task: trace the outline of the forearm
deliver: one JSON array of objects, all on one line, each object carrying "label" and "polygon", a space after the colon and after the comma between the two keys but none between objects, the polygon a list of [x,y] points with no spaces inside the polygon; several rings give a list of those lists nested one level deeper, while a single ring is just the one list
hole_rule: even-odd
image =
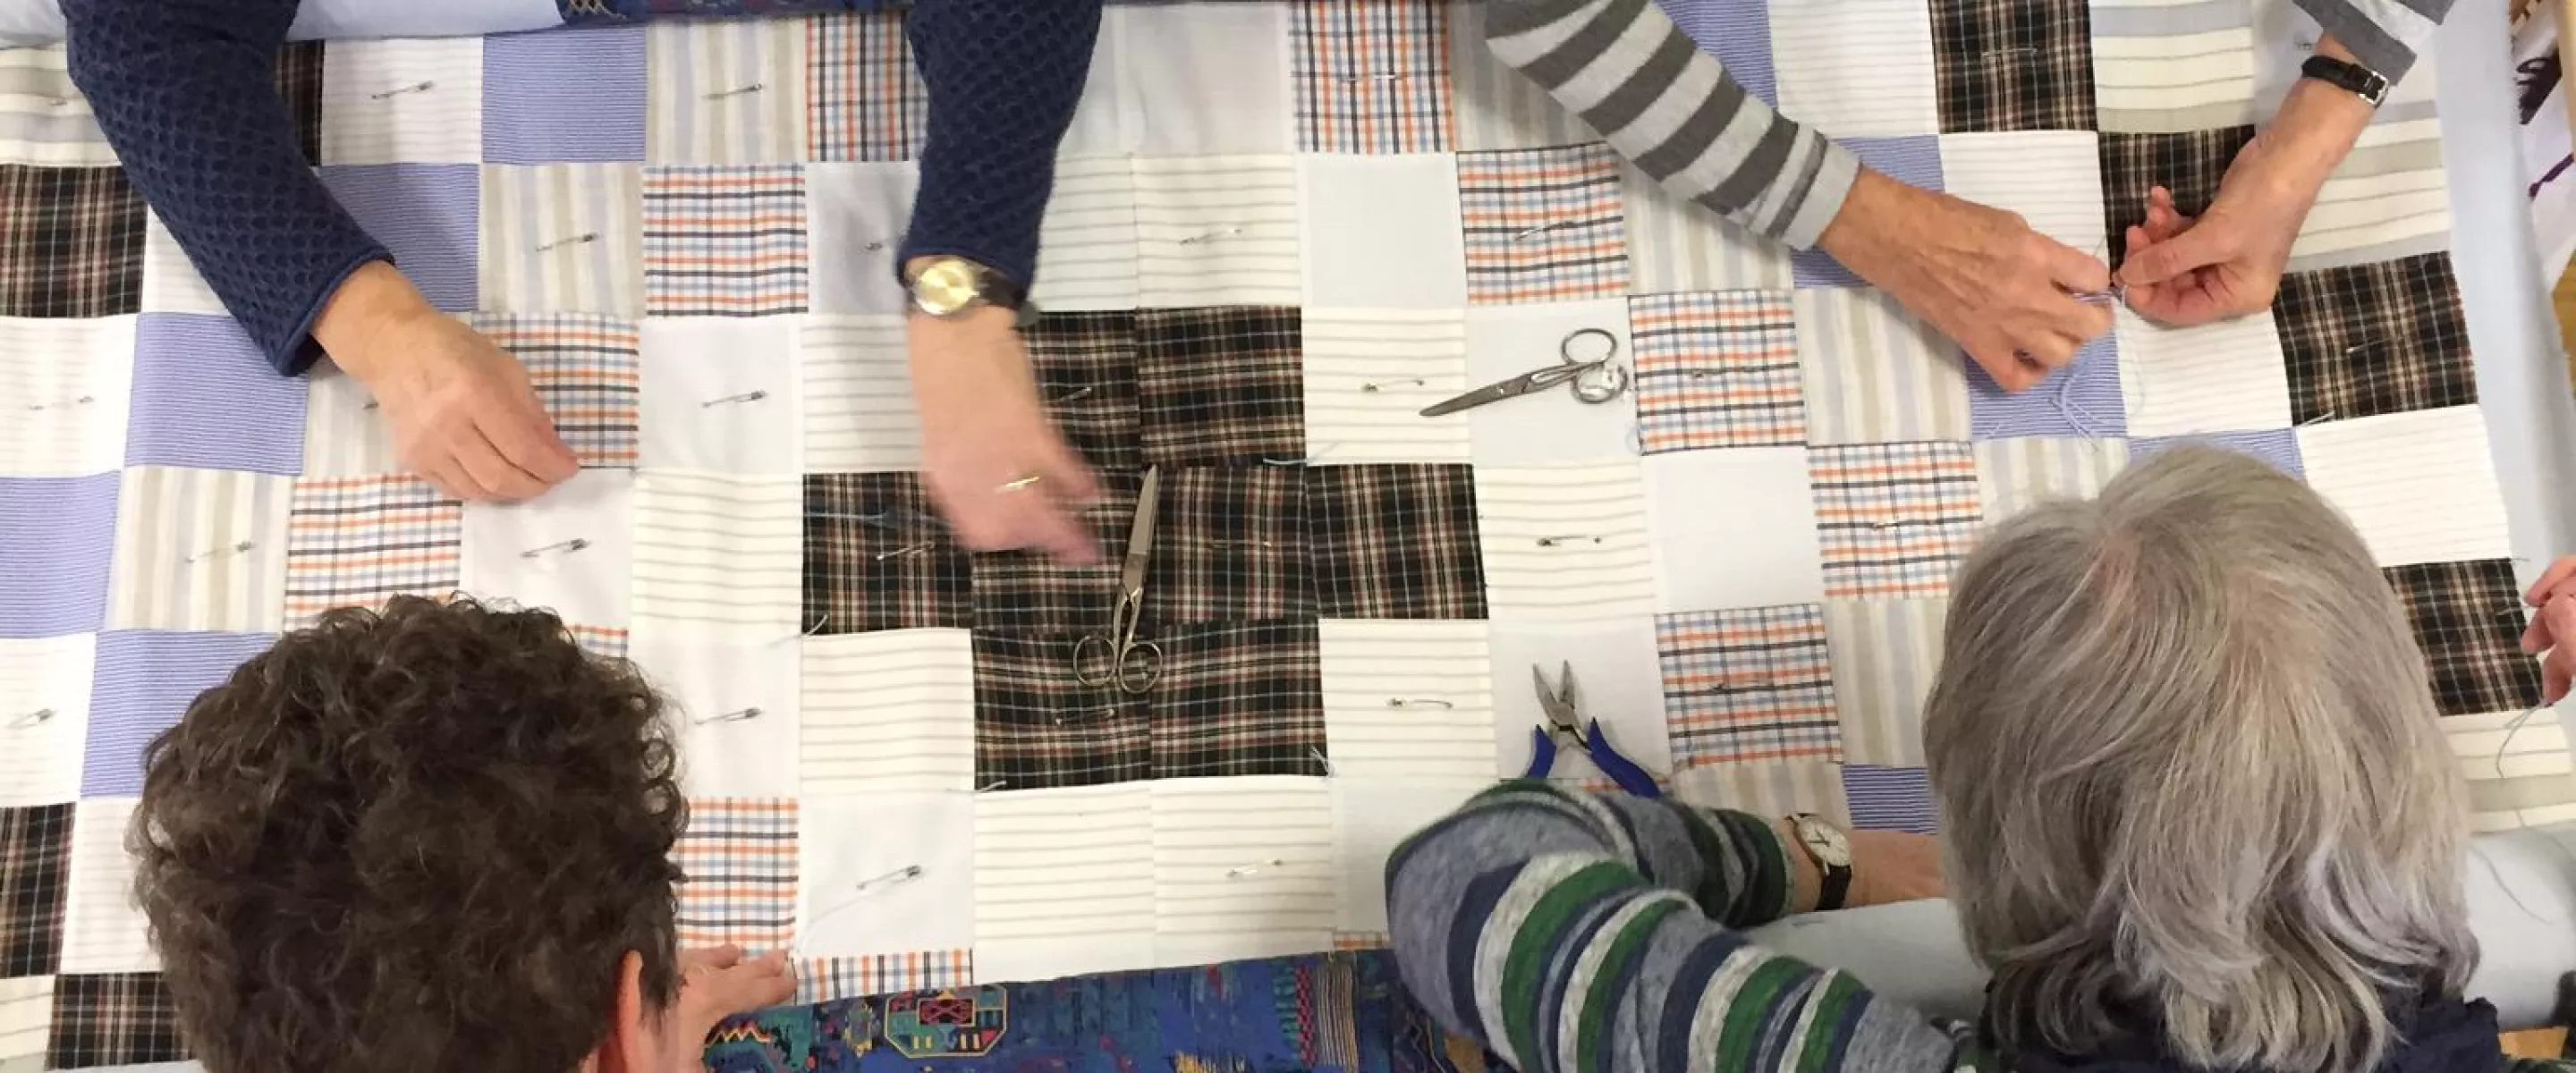
[{"label": "forearm", "polygon": [[1052,185],[1055,157],[1084,88],[1101,18],[1100,0],[942,0],[913,8],[908,29],[929,96],[928,131],[921,157],[919,193],[897,265],[931,254],[959,254],[995,269],[1026,288],[1034,279],[1039,230]]}]

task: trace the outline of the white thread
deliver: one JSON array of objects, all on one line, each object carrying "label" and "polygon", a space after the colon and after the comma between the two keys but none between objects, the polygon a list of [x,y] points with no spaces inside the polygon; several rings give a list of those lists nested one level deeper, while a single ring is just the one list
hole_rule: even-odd
[{"label": "white thread", "polygon": [[521,557],[527,559],[536,559],[552,552],[568,554],[585,550],[592,545],[584,538],[573,538],[562,541],[529,549],[521,553]]},{"label": "white thread", "polygon": [[2337,415],[2335,411],[2326,411],[2299,423],[2298,427],[2306,427],[2335,418]]},{"label": "white thread", "polygon": [[2493,764],[2498,777],[2504,777],[2502,762],[2513,739],[2528,721],[2549,706],[2544,704],[2526,710],[2519,715],[2508,725],[2507,732],[2494,757]]},{"label": "white thread", "polygon": [[1337,775],[1337,769],[1328,756],[1322,752],[1320,748],[1310,746],[1310,754],[1323,769],[1327,777],[1333,777]]},{"label": "white thread", "polygon": [[997,779],[990,783],[977,787],[975,792],[980,793],[994,791],[1008,785],[1008,780]]},{"label": "white thread", "polygon": [[1312,450],[1307,456],[1293,459],[1274,459],[1265,457],[1260,460],[1262,464],[1283,467],[1311,465],[1318,459],[1329,453],[1339,443],[1335,442],[1323,445]]}]

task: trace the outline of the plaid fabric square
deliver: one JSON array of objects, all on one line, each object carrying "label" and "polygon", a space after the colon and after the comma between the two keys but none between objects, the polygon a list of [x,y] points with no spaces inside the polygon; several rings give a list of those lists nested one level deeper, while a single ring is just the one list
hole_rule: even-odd
[{"label": "plaid fabric square", "polygon": [[0,977],[14,978],[49,975],[57,971],[62,946],[74,805],[66,804],[0,809]]},{"label": "plaid fabric square", "polygon": [[1318,628],[1313,619],[1180,627],[1161,634],[1166,663],[1163,676],[1148,697],[1151,708],[1151,767],[1155,778],[1327,774]]},{"label": "plaid fabric square", "polygon": [[842,999],[965,986],[973,983],[973,959],[971,949],[950,949],[879,955],[804,959],[798,966],[797,1003],[816,1003]]},{"label": "plaid fabric square", "polygon": [[[1084,686],[1073,676],[1071,639],[1064,635],[975,630],[972,638],[974,660],[976,780],[977,789],[1018,790],[1082,786],[1147,779],[1153,775],[1147,701],[1109,687]],[[1165,641],[1164,677],[1153,688],[1170,689],[1173,654]]]},{"label": "plaid fabric square", "polygon": [[558,432],[586,468],[633,468],[638,462],[639,332],[633,323],[602,316],[566,313],[537,315],[483,315],[474,319],[477,330],[520,359]]},{"label": "plaid fabric square", "polygon": [[1978,475],[1970,444],[1949,442],[1922,442],[1809,448],[1810,474],[1820,534],[1826,592],[1832,598],[1945,596],[1954,564],[1972,543],[1981,522]]},{"label": "plaid fabric square", "polygon": [[1192,467],[1164,471],[1151,577],[1146,592],[1147,621],[1159,629],[1175,624],[1315,617],[1315,603],[1305,546],[1303,483],[1293,467]]},{"label": "plaid fabric square", "polygon": [[812,159],[827,161],[904,161],[917,157],[927,128],[928,93],[914,62],[902,11],[826,15],[807,23],[807,136]]},{"label": "plaid fabric square", "polygon": [[625,629],[574,624],[566,624],[566,630],[577,645],[594,656],[606,659],[622,660],[627,657],[629,642],[629,631]]},{"label": "plaid fabric square", "polygon": [[[1069,645],[1073,636],[1107,630],[1114,609],[1122,560],[1141,489],[1141,473],[1099,470],[1100,501],[1078,514],[1104,555],[1099,565],[1077,568],[1062,567],[1046,556],[1021,551],[972,556],[972,622],[976,628],[1059,638]],[[1164,510],[1169,511],[1170,495],[1167,485]]]},{"label": "plaid fabric square", "polygon": [[1637,410],[1644,450],[1649,453],[1705,448],[1796,445],[1806,441],[1806,420],[1792,296],[1786,292],[1732,291],[1644,296],[1630,300],[1630,330],[1633,347]]},{"label": "plaid fabric square", "polygon": [[815,634],[835,634],[894,629],[964,627],[969,621],[970,569],[966,553],[956,545],[939,519],[916,473],[885,472],[858,474],[814,474],[804,478],[803,624]]},{"label": "plaid fabric square", "polygon": [[800,165],[676,166],[646,168],[644,188],[644,244],[647,312],[659,316],[752,316],[802,312],[807,308],[809,291],[804,180]]},{"label": "plaid fabric square", "polygon": [[95,318],[140,312],[145,225],[144,202],[118,167],[40,167],[0,164],[0,317]]},{"label": "plaid fabric square", "polygon": [[440,597],[459,588],[462,503],[446,498],[426,482],[408,475],[349,478],[299,478],[290,505],[284,596],[287,627],[299,628],[331,608],[347,606],[377,607],[398,593]]},{"label": "plaid fabric square", "polygon": [[2169,189],[2179,212],[2193,217],[2207,210],[2227,169],[2256,131],[2250,126],[2179,133],[2103,133],[2098,137],[2099,171],[2105,205],[2108,251],[2112,268],[2125,261],[2127,228],[2144,224],[2148,196],[2155,185]]},{"label": "plaid fabric square", "polygon": [[2519,638],[2523,628],[2522,603],[2510,561],[2499,559],[2405,565],[2383,569],[2405,610],[2412,631],[2424,653],[2438,710],[2445,715],[2491,714],[2533,708],[2541,703],[2541,683],[2536,663],[2520,651]]},{"label": "plaid fabric square", "polygon": [[2460,292],[2447,254],[2437,252],[2391,261],[2284,275],[2273,311],[2288,372],[2293,421],[2301,425],[2320,419],[2346,420],[2381,414],[2473,404],[2478,396]]},{"label": "plaid fabric square", "polygon": [[1478,304],[1533,303],[1623,296],[1629,287],[1629,269],[1617,156],[1605,143],[1457,155],[1469,301]]},{"label": "plaid fabric square", "polygon": [[294,127],[297,143],[307,165],[320,164],[322,96],[325,44],[319,40],[287,43],[278,52],[276,84]]},{"label": "plaid fabric square", "polygon": [[677,925],[679,945],[689,947],[736,944],[754,952],[786,948],[793,938],[799,877],[798,804],[794,799],[717,798],[690,801],[688,825],[671,851],[682,878],[678,886]]},{"label": "plaid fabric square", "polygon": [[1142,452],[1148,464],[1166,465],[1301,458],[1305,455],[1301,312],[1293,307],[1221,307],[1217,308],[1140,310],[1135,316],[1138,351],[1136,378]]},{"label": "plaid fabric square", "polygon": [[1678,766],[1781,760],[1842,761],[1843,748],[1822,608],[1813,604],[1660,615],[1656,625],[1672,756]]},{"label": "plaid fabric square", "polygon": [[162,975],[156,972],[67,975],[56,978],[53,992],[52,1033],[46,1051],[45,1068],[56,1069],[185,1061],[191,1056],[179,1032],[175,1003]]},{"label": "plaid fabric square", "polygon": [[1381,154],[1446,152],[1454,144],[1447,4],[1424,0],[1325,0],[1292,5],[1293,74],[1301,151]]},{"label": "plaid fabric square", "polygon": [[2089,11],[2085,0],[1947,0],[1930,6],[1942,131],[1947,132],[2053,130],[2092,130],[2095,122]]},{"label": "plaid fabric square", "polygon": [[1095,468],[1138,469],[1145,465],[1140,436],[1136,314],[1133,310],[1072,313],[1047,313],[1022,333],[1047,411],[1069,443]]},{"label": "plaid fabric square", "polygon": [[1310,466],[1306,471],[1306,542],[1311,556],[1319,616],[1327,618],[1482,619],[1488,616],[1473,472],[1466,465]]}]

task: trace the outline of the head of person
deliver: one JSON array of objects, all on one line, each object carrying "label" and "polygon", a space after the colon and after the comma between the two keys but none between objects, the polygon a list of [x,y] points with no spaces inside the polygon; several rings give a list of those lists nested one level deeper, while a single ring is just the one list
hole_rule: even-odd
[{"label": "head of person", "polygon": [[630,667],[585,654],[552,614],[404,597],[378,611],[339,610],[284,638],[205,694],[146,751],[144,789],[128,840],[139,858],[138,890],[185,1035],[210,1073],[320,1073],[325,1070],[694,1070],[700,1040],[679,1037],[666,1013],[678,993],[673,845],[686,819],[660,699]]},{"label": "head of person", "polygon": [[1944,818],[1949,882],[1970,948],[1991,971],[1987,1023],[2006,1049],[2090,1055],[2128,1034],[2157,1032],[2166,1051],[2201,1068],[2369,1069],[2394,1041],[2391,1016],[2416,998],[2457,998],[2476,960],[2461,883],[2466,802],[2417,647],[2394,595],[2356,531],[2314,492],[2259,461],[2205,447],[2168,451],[2125,471],[2092,500],[2047,503],[1995,526],[1954,582],[1941,669],[1923,715],[1928,769]]}]

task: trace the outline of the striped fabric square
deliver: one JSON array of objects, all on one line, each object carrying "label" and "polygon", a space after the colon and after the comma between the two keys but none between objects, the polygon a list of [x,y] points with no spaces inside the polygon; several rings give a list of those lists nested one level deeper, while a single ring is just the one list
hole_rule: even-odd
[{"label": "striped fabric square", "polygon": [[1630,333],[1633,346],[1637,414],[1646,453],[1724,447],[1796,445],[1806,441],[1806,421],[1793,300],[1786,292],[1733,291],[1727,292],[1643,296],[1630,300]]},{"label": "striped fabric square", "polygon": [[1305,544],[1303,480],[1294,467],[1184,467],[1163,472],[1152,570],[1146,591],[1147,616],[1158,628],[1187,623],[1236,622],[1315,617],[1315,601]]},{"label": "striped fabric square", "polygon": [[2128,441],[2132,462],[2140,462],[2175,445],[2189,443],[2235,451],[2264,461],[2294,478],[2304,479],[2305,473],[2297,434],[2292,428],[2262,430],[2201,433],[2175,437],[2138,438]]},{"label": "striped fabric square", "polygon": [[221,315],[147,314],[137,320],[125,461],[127,465],[161,465],[293,475],[301,471],[307,390],[305,378],[278,377],[237,322]]},{"label": "striped fabric square", "polygon": [[633,619],[679,630],[695,629],[740,639],[785,638],[802,630],[803,491],[801,478],[644,469],[633,483]]},{"label": "striped fabric square", "polygon": [[48,1046],[54,1005],[54,978],[50,976],[0,978],[0,1062],[9,1062],[25,1068],[40,1068]]},{"label": "striped fabric square", "polygon": [[907,992],[962,987],[973,983],[973,951],[966,948],[867,956],[807,958],[798,962],[796,1003],[805,1004]]},{"label": "striped fabric square", "polygon": [[52,1033],[44,1059],[47,1070],[185,1061],[192,1053],[180,1035],[175,1001],[159,972],[63,975],[54,979]]},{"label": "striped fabric square", "polygon": [[1617,155],[1605,143],[1595,143],[1539,149],[1460,153],[1457,161],[1470,302],[1480,304],[1533,303],[1622,296],[1629,287],[1629,268]]},{"label": "striped fabric square", "polygon": [[1147,309],[1135,313],[1136,359],[1135,385],[1142,455],[1148,464],[1165,466],[1300,459],[1305,456],[1300,310],[1292,307],[1231,307],[1199,309]]},{"label": "striped fabric square", "polygon": [[[1311,953],[1329,947],[1336,920],[1334,796],[1323,778],[1164,778],[1151,785],[1154,856],[1154,953],[1169,964],[1205,964],[1239,959]],[[1297,1068],[1357,1067],[1354,1057]],[[1322,761],[1309,757],[1314,770],[1298,774],[1322,774]]]},{"label": "striped fabric square", "polygon": [[967,626],[969,618],[970,575],[967,554],[949,537],[916,473],[810,474],[804,480],[803,623],[814,634],[840,634],[881,630]]},{"label": "striped fabric square", "polygon": [[552,32],[494,35],[484,38],[482,138],[484,161],[496,164],[597,163],[641,162],[645,157],[647,99],[646,30],[638,25]]},{"label": "striped fabric square", "polygon": [[144,312],[176,312],[222,314],[228,312],[181,248],[162,220],[147,209],[142,271],[143,275],[141,307]]},{"label": "striped fabric square", "polygon": [[1808,441],[1817,444],[1833,444],[1968,439],[1971,433],[1971,408],[1964,359],[1956,346],[1885,292],[1869,288],[1808,288],[1794,291],[1795,337],[1802,364]]},{"label": "striped fabric square", "polygon": [[74,819],[66,887],[63,939],[58,971],[66,974],[153,971],[162,966],[150,938],[150,923],[133,897],[140,863],[126,842],[139,806],[133,798],[109,797],[82,800]]},{"label": "striped fabric square", "polygon": [[[2421,114],[2400,120],[2395,113],[2407,106],[2392,100],[2385,105],[2322,186],[2291,247],[2286,269],[2294,273],[2385,261],[2449,250],[2451,241],[2451,203],[2441,144],[2442,124],[2426,98]],[[2408,78],[2400,86],[2431,84],[2433,78]]]},{"label": "striped fabric square", "polygon": [[1142,239],[1140,235],[1138,177],[1133,158],[1123,155],[1064,156],[1057,159],[1054,185],[1040,227],[1037,273],[1031,300],[1043,311],[1127,311],[1142,305]]},{"label": "striped fabric square", "polygon": [[1318,622],[1322,685],[1333,775],[1353,780],[1390,779],[1417,785],[1423,780],[1489,781],[1498,770],[1494,665],[1505,657],[1495,651],[1488,622],[1472,621],[1336,620]]},{"label": "striped fabric square", "polygon": [[[2154,0],[2148,3],[2109,3],[2094,5],[2088,13],[2098,129],[2107,132],[2181,132],[2238,127],[2256,122],[2255,4],[2249,0]],[[2300,48],[2303,58],[2313,46]]]},{"label": "striped fabric square", "polygon": [[1152,785],[1133,783],[978,795],[974,841],[983,862],[994,864],[1043,857],[1046,867],[979,867],[974,880],[976,971],[985,980],[1043,980],[1076,973],[1155,966],[1156,844]]},{"label": "striped fabric square", "polygon": [[[1489,614],[1504,621],[1597,624],[1640,620],[1688,585],[1659,570],[1656,522],[1665,520],[1652,510],[1643,472],[1633,457],[1612,456],[1603,461],[1535,466],[1486,465],[1475,467],[1476,530]],[[1734,485],[1710,484],[1706,488],[1727,487],[1736,509],[1751,510]],[[1682,453],[1663,458],[1699,457],[1702,453]]]},{"label": "striped fabric square", "polygon": [[1800,812],[1813,813],[1839,824],[1849,824],[1849,810],[1844,796],[1843,765],[1818,761],[1759,762],[1683,767],[1673,775],[1670,797],[1696,806],[1733,808],[1767,816],[1782,816]]},{"label": "striped fabric square", "polygon": [[803,312],[808,302],[806,218],[802,168],[793,165],[743,167],[648,167],[644,179],[644,223],[645,293],[647,312],[656,316],[750,316]]},{"label": "striped fabric square", "polygon": [[0,639],[0,699],[0,726],[7,729],[11,747],[0,753],[0,807],[33,807],[77,800],[89,723],[90,693],[94,683],[97,633],[83,633],[36,639]]},{"label": "striped fabric square", "polygon": [[1771,20],[1768,4],[1737,3],[1726,0],[1699,0],[1661,5],[1679,28],[1703,50],[1716,57],[1725,69],[1749,94],[1776,109],[1778,100],[1777,74],[1774,68]]},{"label": "striped fabric square", "polygon": [[641,178],[639,167],[625,164],[565,164],[534,166],[487,165],[481,171],[480,313],[584,312],[635,319],[643,313]]},{"label": "striped fabric square", "polygon": [[2109,481],[2128,465],[2132,453],[2129,440],[2032,436],[1979,441],[1973,446],[1979,477],[1981,511],[1986,525],[1998,523],[2047,501],[2093,499]]},{"label": "striped fabric square", "polygon": [[142,782],[142,752],[153,738],[176,724],[200,694],[230,677],[243,663],[267,650],[275,641],[275,635],[202,632],[112,631],[98,635],[81,789],[82,799],[139,796]]},{"label": "striped fabric square", "polygon": [[1419,410],[1468,390],[1466,327],[1460,310],[1328,310],[1309,308],[1301,312],[1306,436],[1314,464],[1331,465],[1376,462],[1421,463],[1467,463],[1471,458],[1471,423],[1462,421],[1425,421]]},{"label": "striped fabric square", "polygon": [[2116,334],[2107,334],[2080,345],[2069,365],[2056,369],[2035,387],[2017,393],[2004,390],[1980,364],[1962,360],[1968,385],[1972,437],[1980,441],[1997,438],[2035,436],[2113,438],[2128,435],[2126,405]]},{"label": "striped fabric square", "polygon": [[2488,426],[2480,406],[2458,406],[2345,420],[2327,420],[2293,429],[2305,482],[2352,523],[2380,566],[2507,558],[2515,552]]},{"label": "striped fabric square", "polygon": [[481,82],[484,63],[482,37],[333,40],[326,45],[321,92],[321,159],[325,165],[381,165],[401,163],[472,164],[480,161],[483,142],[481,118],[485,96]]},{"label": "striped fabric square", "polygon": [[0,809],[0,977],[12,978],[49,975],[57,971],[63,938],[75,805],[67,803],[33,807]]},{"label": "striped fabric square", "polygon": [[[978,629],[973,634],[975,717],[975,789],[1013,791],[1086,786],[1146,779],[1154,776],[1149,700],[1108,687],[1085,686],[1073,676],[1072,640],[1064,634]],[[1164,645],[1164,679],[1156,681],[1155,690],[1169,689],[1176,666],[1167,637],[1144,638]]]},{"label": "striped fabric square", "polygon": [[[1946,191],[1946,182],[1939,137],[1928,135],[1874,138],[1836,137],[1837,142],[1854,153],[1863,165],[1896,180],[1925,190]],[[1790,253],[1790,265],[1796,288],[1864,288],[1867,283],[1820,247]],[[1812,117],[1798,116],[1809,122],[1816,122]]]},{"label": "striped fabric square", "polygon": [[395,595],[443,596],[459,588],[463,507],[419,478],[404,475],[348,478],[306,478],[296,481],[288,524],[284,602],[286,627],[302,628],[328,609],[343,606],[378,607]]},{"label": "striped fabric square", "polygon": [[2037,233],[2083,252],[2103,251],[2105,218],[2097,135],[2088,130],[1946,133],[1939,139],[1945,190],[1967,200],[2019,214]]},{"label": "striped fabric square", "polygon": [[139,466],[123,470],[108,628],[117,629],[211,630],[237,632],[277,632],[289,549],[288,530],[293,478],[232,471]]},{"label": "striped fabric square", "polygon": [[633,323],[613,317],[573,313],[535,315],[477,315],[474,328],[519,358],[557,431],[585,468],[634,468],[638,462],[639,332]]},{"label": "striped fabric square", "polygon": [[2133,437],[2160,437],[2218,432],[2292,428],[2289,379],[2280,336],[2272,309],[2192,327],[2171,327],[2150,322],[2124,306],[2114,313],[2128,430]]},{"label": "striped fabric square", "polygon": [[1306,541],[1312,560],[1319,615],[1326,618],[1474,619],[1486,618],[1485,582],[1477,530],[1477,506],[1473,471],[1466,465],[1371,465],[1363,466],[1314,466],[1306,468]]},{"label": "striped fabric square", "polygon": [[1977,468],[1968,443],[1922,442],[1810,448],[1810,470],[1822,549],[1825,586],[1829,599],[1946,596],[1951,572],[1981,526]]},{"label": "striped fabric square", "polygon": [[96,632],[104,623],[111,578],[111,564],[121,480],[112,472],[77,478],[0,479],[0,531],[10,535],[0,542],[0,638],[37,638]]},{"label": "striped fabric square", "polygon": [[[808,472],[914,471],[922,467],[921,423],[912,395],[907,326],[899,315],[821,315],[808,316],[799,330],[794,367],[803,436],[802,467]],[[1022,331],[1023,342],[1034,344],[1029,332]]]},{"label": "striped fabric square", "polygon": [[1157,637],[1167,660],[1162,677],[1144,699],[1150,711],[1150,767],[1155,779],[1264,775],[1324,776],[1328,771],[1317,622],[1305,619],[1194,625],[1165,629]]},{"label": "striped fabric square", "polygon": [[799,879],[798,801],[792,799],[713,798],[690,800],[687,827],[672,849],[672,861],[683,876],[677,887],[677,939],[682,948],[733,944],[755,952],[787,948],[794,937]]},{"label": "striped fabric square", "polygon": [[[1106,630],[1117,599],[1122,562],[1141,490],[1142,474],[1134,471],[1095,471],[1101,495],[1077,516],[1101,550],[1101,562],[1089,567],[1066,567],[1043,555],[1019,552],[977,555],[972,562],[972,623],[977,629],[1063,638]],[[1165,517],[1172,511],[1174,471],[1165,471],[1162,497]],[[1170,538],[1167,533],[1157,536],[1157,560],[1170,554],[1160,550]],[[1149,632],[1159,624],[1147,622]]]},{"label": "striped fabric square", "polygon": [[2252,125],[2221,129],[2171,133],[2121,133],[2106,131],[2098,137],[2099,173],[2106,214],[2105,224],[2109,264],[2116,269],[2126,260],[2128,227],[2143,225],[2152,188],[2160,185],[2171,192],[2177,210],[2188,217],[2204,213],[2215,197],[2226,170],[2255,134]]},{"label": "striped fabric square", "polygon": [[143,201],[118,167],[37,167],[0,163],[0,317],[103,317],[140,312],[145,221]]},{"label": "striped fabric square", "polygon": [[904,238],[910,225],[920,178],[917,165],[909,162],[833,162],[807,164],[811,303],[817,313],[872,315],[899,320],[912,310],[910,296],[897,277]]},{"label": "striped fabric square", "polygon": [[1853,763],[1843,768],[1844,788],[1849,807],[1852,827],[1857,830],[1884,830],[1929,835],[1938,834],[1937,810],[1929,784],[1927,771],[1921,767],[1891,767]]},{"label": "striped fabric square", "polygon": [[69,477],[114,470],[122,463],[126,443],[135,339],[134,318],[93,319],[0,319],[0,397],[12,400],[10,419],[0,423],[0,477]]},{"label": "striped fabric square", "polygon": [[113,167],[117,162],[96,122],[89,103],[74,84],[68,71],[67,51],[61,44],[48,47],[0,48],[0,163],[53,167]]},{"label": "striped fabric square", "polygon": [[1437,0],[1326,0],[1292,5],[1293,67],[1300,151],[1342,153],[1438,153],[1452,148],[1452,115],[1447,6]]},{"label": "striped fabric square", "polygon": [[2477,388],[2459,287],[2447,254],[2433,253],[2389,262],[2284,275],[2273,311],[2288,371],[2292,419],[2297,425],[2476,403]]},{"label": "striped fabric square", "polygon": [[2411,629],[2424,654],[2438,708],[2445,715],[2473,715],[2529,709],[2542,703],[2538,663],[2520,651],[2519,638],[2524,626],[2523,606],[2510,559],[2396,565],[2383,570],[2404,608]]},{"label": "striped fabric square", "polygon": [[1942,651],[1949,601],[1942,599],[1833,601],[1823,605],[1825,636],[1832,655],[1832,670],[1845,760],[1855,763],[1921,766],[1924,762],[1922,707],[1934,683]]},{"label": "striped fabric square", "polygon": [[1798,760],[1841,761],[1843,745],[1823,612],[1816,604],[1660,615],[1656,621],[1671,750],[1677,766]]},{"label": "striped fabric square", "polygon": [[916,158],[927,130],[928,92],[914,62],[906,28],[906,13],[899,11],[828,14],[806,22],[807,137],[810,160],[902,161]]},{"label": "striped fabric square", "polygon": [[[1282,155],[1135,156],[1131,160],[1137,269],[1136,305],[1160,308],[1297,305],[1304,296],[1304,225],[1300,181],[1294,156]],[[1117,205],[1095,205],[1103,217],[1115,218]],[[1176,5],[1219,9],[1234,5]],[[1118,190],[1102,190],[1114,199]]]},{"label": "striped fabric square", "polygon": [[475,164],[393,164],[324,166],[321,179],[352,217],[391,252],[403,273],[437,309],[449,312],[470,312],[479,298],[478,269],[481,170]]},{"label": "striped fabric square", "polygon": [[1631,272],[1631,293],[1645,295],[1692,291],[1743,290],[1789,290],[1794,284],[1791,249],[1777,241],[1757,234],[1668,189],[1631,164],[1622,163],[1620,172]]},{"label": "striped fabric square", "polygon": [[1840,0],[1830,3],[1782,3],[1769,6],[1769,31],[1781,113],[1841,137],[1883,137],[1933,134],[1940,128],[1936,54],[1929,0]]},{"label": "striped fabric square", "polygon": [[960,793],[973,791],[975,703],[974,660],[971,635],[963,629],[887,631],[810,637],[801,644],[801,738],[797,750],[799,794],[805,798],[871,793]]},{"label": "striped fabric square", "polygon": [[783,163],[806,159],[807,27],[802,19],[749,20],[667,19],[646,25],[646,162],[653,164],[747,165]]},{"label": "striped fabric square", "polygon": [[[1141,430],[1140,375],[1137,311],[1108,311],[1089,313],[1046,313],[1021,334],[1049,416],[1069,443],[1095,468],[1138,469],[1146,464]],[[1163,320],[1166,329],[1175,322]]]},{"label": "striped fabric square", "polygon": [[2091,130],[2094,126],[2094,95],[2087,0],[1947,0],[1929,6],[1942,131]]}]

